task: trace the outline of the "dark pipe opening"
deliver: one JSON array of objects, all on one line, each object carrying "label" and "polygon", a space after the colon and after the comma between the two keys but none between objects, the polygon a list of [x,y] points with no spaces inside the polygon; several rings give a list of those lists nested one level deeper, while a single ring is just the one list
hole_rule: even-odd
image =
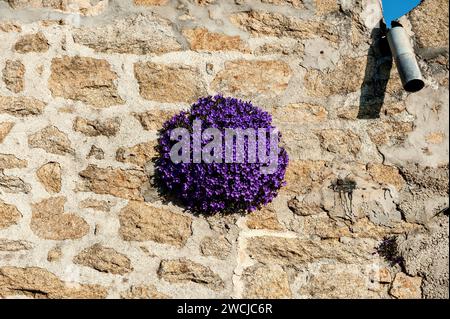
[{"label": "dark pipe opening", "polygon": [[404,85],[404,89],[409,92],[416,92],[421,90],[424,86],[425,85],[423,81],[419,79],[415,79],[408,82]]}]

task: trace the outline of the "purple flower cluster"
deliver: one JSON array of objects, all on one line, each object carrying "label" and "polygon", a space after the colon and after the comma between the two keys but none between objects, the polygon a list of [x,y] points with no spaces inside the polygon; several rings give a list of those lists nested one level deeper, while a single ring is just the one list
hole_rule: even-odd
[{"label": "purple flower cluster", "polygon": [[[181,112],[165,122],[161,131],[158,142],[159,156],[156,162],[156,174],[160,187],[178,200],[190,210],[203,213],[252,211],[271,202],[284,182],[284,177],[288,161],[288,155],[284,148],[279,147],[278,164],[274,173],[270,174],[263,174],[260,169],[263,163],[248,163],[248,157],[245,157],[243,163],[192,163],[175,163],[171,160],[170,151],[176,141],[170,139],[170,133],[173,129],[182,127],[193,133],[192,124],[194,120],[202,120],[202,130],[209,128],[218,128],[223,134],[225,128],[240,129],[252,128],[256,130],[264,128],[268,133],[276,128],[272,124],[271,115],[248,102],[233,98],[218,95],[201,98],[194,104],[188,112]],[[270,140],[266,139],[266,154],[269,154]],[[202,140],[202,146],[207,144],[209,140]],[[282,135],[278,132],[278,143]],[[249,145],[244,145],[246,151]]]}]

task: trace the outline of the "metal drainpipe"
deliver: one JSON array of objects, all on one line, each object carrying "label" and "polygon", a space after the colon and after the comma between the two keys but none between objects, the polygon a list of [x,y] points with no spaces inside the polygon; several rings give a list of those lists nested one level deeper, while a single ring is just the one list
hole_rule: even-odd
[{"label": "metal drainpipe", "polygon": [[420,90],[424,87],[424,83],[420,69],[417,62],[415,54],[408,35],[403,27],[398,23],[393,23],[392,27],[387,34],[388,43],[396,63],[397,67],[404,89],[409,92],[416,92]]}]

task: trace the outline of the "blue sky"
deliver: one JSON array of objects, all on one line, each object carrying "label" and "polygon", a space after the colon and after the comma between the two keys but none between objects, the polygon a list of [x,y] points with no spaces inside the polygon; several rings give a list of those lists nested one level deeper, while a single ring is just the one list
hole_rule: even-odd
[{"label": "blue sky", "polygon": [[390,27],[391,21],[395,20],[399,18],[408,12],[420,3],[420,0],[382,0],[384,18],[387,26]]}]

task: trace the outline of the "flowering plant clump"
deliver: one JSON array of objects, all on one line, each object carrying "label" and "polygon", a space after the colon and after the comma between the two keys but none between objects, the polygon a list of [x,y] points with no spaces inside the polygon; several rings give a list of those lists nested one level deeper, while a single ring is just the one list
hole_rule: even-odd
[{"label": "flowering plant clump", "polygon": [[[284,183],[284,177],[288,161],[288,155],[284,148],[278,146],[281,135],[272,124],[271,115],[248,102],[233,98],[218,95],[201,98],[187,111],[182,111],[163,124],[158,141],[159,157],[155,164],[157,179],[163,190],[174,196],[190,210],[206,213],[223,212],[252,211],[270,202]],[[227,134],[234,130],[238,132],[258,132],[256,142],[252,140],[251,134],[243,137],[243,144],[241,148],[237,135],[228,140]],[[255,161],[254,151],[261,157],[272,155],[271,170],[263,170],[269,165],[268,161]],[[182,148],[176,146],[181,143],[179,134],[175,132],[188,132],[194,139],[189,138]],[[178,156],[180,151],[185,153],[182,162]],[[196,146],[195,135],[201,136]],[[216,148],[210,147],[214,141]],[[224,134],[226,142],[221,138]],[[201,129],[200,133],[195,130]],[[271,135],[270,141],[267,136]]]}]

